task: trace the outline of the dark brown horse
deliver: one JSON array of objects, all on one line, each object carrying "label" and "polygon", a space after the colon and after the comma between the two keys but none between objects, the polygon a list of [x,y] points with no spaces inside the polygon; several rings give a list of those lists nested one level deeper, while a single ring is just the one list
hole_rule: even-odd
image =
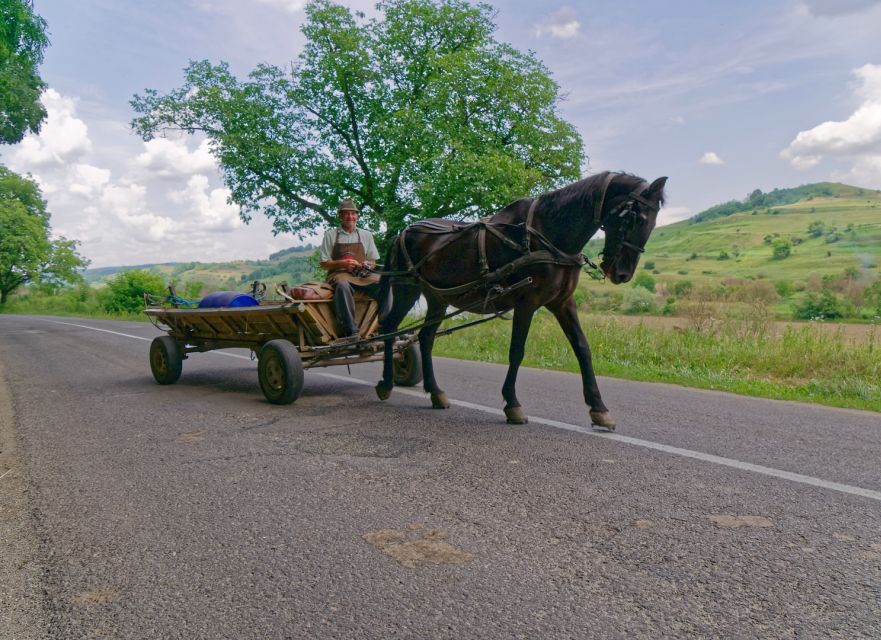
[{"label": "dark brown horse", "polygon": [[[584,262],[581,252],[586,243],[601,228],[606,233],[600,268],[615,285],[630,281],[664,200],[665,176],[650,183],[633,175],[607,172],[592,176],[541,196],[518,200],[487,219],[473,225],[437,219],[414,223],[398,236],[388,251],[385,270],[397,274],[382,276],[383,293],[393,290],[393,305],[382,322],[382,333],[394,332],[422,293],[428,302],[425,326],[418,333],[425,389],[436,409],[450,407],[445,394],[438,386],[433,371],[431,355],[438,324],[450,306],[480,313],[492,313],[514,309],[508,371],[502,390],[508,422],[520,424],[528,422],[515,393],[516,378],[534,311],[545,305],[555,316],[576,354],[582,374],[584,396],[593,424],[612,430],[615,425],[598,389],[587,341],[580,326],[573,294]],[[386,343],[383,379],[375,386],[379,398],[387,400],[394,383],[392,340]]]}]

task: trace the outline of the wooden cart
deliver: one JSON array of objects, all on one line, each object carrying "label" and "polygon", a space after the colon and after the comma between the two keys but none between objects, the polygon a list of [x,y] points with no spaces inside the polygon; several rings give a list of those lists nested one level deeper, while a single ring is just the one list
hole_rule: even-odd
[{"label": "wooden cart", "polygon": [[[150,347],[150,365],[154,377],[159,384],[174,384],[181,375],[183,362],[190,353],[229,348],[248,348],[258,358],[258,382],[267,400],[275,404],[288,404],[294,402],[302,390],[305,370],[310,368],[378,361],[383,359],[383,341],[376,338],[378,327],[378,304],[373,300],[356,294],[356,318],[362,339],[351,344],[338,339],[331,299],[261,302],[259,306],[210,308],[180,308],[157,306],[148,307],[145,312],[156,326],[166,331],[168,335],[155,338]],[[421,359],[415,334],[396,335],[394,345],[395,384],[412,387],[422,381]]]}]

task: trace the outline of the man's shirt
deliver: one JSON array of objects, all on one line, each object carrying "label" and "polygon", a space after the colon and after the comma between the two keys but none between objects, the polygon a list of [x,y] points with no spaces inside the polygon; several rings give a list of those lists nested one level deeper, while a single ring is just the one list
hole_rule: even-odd
[{"label": "man's shirt", "polygon": [[366,259],[374,262],[379,259],[379,254],[375,244],[374,238],[370,232],[356,227],[352,233],[348,233],[341,228],[332,228],[327,230],[324,236],[320,250],[320,262],[326,262],[331,260],[333,248],[337,241],[341,244],[355,243],[360,242],[364,247]]}]

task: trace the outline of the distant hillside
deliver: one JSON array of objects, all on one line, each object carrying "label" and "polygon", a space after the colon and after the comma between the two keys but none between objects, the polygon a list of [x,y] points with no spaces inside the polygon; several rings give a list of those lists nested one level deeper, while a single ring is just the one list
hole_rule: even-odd
[{"label": "distant hillside", "polygon": [[690,218],[691,223],[703,222],[741,212],[787,205],[802,201],[808,201],[818,198],[849,198],[853,199],[868,198],[876,198],[881,196],[881,192],[835,183],[826,182],[804,185],[795,188],[775,189],[767,194],[758,189],[754,190],[748,197],[741,201],[731,201],[714,206]]},{"label": "distant hillside", "polygon": [[[726,278],[785,280],[796,284],[815,278],[838,276],[849,269],[863,281],[871,281],[878,277],[881,260],[881,192],[835,183],[817,183],[790,189],[776,189],[769,193],[755,191],[743,201],[734,201],[712,207],[687,220],[659,228],[652,234],[641,264],[657,281],[670,285],[680,280],[720,282]],[[781,244],[789,246],[789,255],[782,259],[773,257],[774,247]],[[596,255],[603,245],[600,240],[591,242],[587,248],[589,255]]]},{"label": "distant hillside", "polygon": [[311,244],[300,247],[293,247],[273,253],[266,260],[207,263],[194,262],[145,264],[87,269],[83,274],[89,284],[100,284],[120,272],[134,270],[146,270],[157,273],[168,279],[179,283],[202,282],[206,289],[228,288],[232,289],[241,288],[242,283],[258,280],[276,282],[287,281],[291,284],[311,280],[314,268],[308,260],[316,250]]}]

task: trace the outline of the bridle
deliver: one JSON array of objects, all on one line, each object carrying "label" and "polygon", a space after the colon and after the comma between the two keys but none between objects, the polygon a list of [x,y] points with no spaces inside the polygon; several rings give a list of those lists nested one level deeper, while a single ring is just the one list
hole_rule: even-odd
[{"label": "bridle", "polygon": [[618,174],[610,172],[606,177],[603,184],[601,195],[597,202],[594,212],[594,222],[606,233],[610,222],[615,222],[615,228],[617,232],[616,242],[610,247],[606,245],[601,252],[604,258],[610,258],[614,262],[623,247],[640,254],[644,252],[644,248],[626,240],[626,236],[633,230],[648,221],[648,217],[646,213],[640,210],[639,205],[654,213],[659,212],[659,206],[646,198],[643,194],[649,189],[650,185],[646,182],[642,182],[640,186],[626,196],[624,200],[613,208],[603,217],[602,210],[608,188]]}]

